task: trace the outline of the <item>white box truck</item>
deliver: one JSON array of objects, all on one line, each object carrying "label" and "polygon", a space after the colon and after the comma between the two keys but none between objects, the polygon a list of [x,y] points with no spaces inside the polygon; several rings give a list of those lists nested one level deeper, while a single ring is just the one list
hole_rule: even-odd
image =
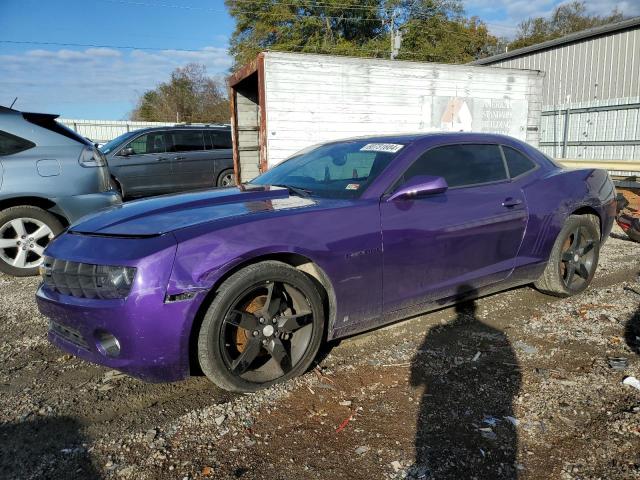
[{"label": "white box truck", "polygon": [[236,72],[228,79],[232,113],[234,163],[237,179],[242,182],[247,181],[301,149],[321,142],[361,135],[441,131],[476,131],[508,134],[538,146],[543,73],[536,71],[465,65],[455,65],[295,53],[263,52],[252,62]]}]

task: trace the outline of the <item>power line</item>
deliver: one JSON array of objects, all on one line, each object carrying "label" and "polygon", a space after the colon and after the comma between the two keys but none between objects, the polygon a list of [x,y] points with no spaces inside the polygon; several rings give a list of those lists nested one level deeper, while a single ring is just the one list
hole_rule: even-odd
[{"label": "power line", "polygon": [[[172,51],[207,53],[207,50],[203,49],[198,50],[196,49],[187,49],[168,47],[164,48],[160,47],[123,46],[103,44],[92,44],[74,43],[52,42],[28,41],[8,40],[0,39],[0,43],[11,44],[41,45],[52,46],[65,46],[72,47],[95,48],[106,48],[128,50]],[[212,48],[220,48],[218,47],[209,47]]]}]

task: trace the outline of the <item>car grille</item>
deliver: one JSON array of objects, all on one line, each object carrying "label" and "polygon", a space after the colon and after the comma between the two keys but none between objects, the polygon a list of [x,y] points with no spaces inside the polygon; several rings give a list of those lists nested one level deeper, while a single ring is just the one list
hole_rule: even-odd
[{"label": "car grille", "polygon": [[[109,281],[109,271],[111,267],[86,263],[81,263],[45,257],[41,270],[43,281],[46,288],[59,293],[76,297],[92,299],[105,299],[124,298],[129,291],[117,291]],[[130,270],[135,274],[135,269],[130,267],[122,267]]]},{"label": "car grille", "polygon": [[90,350],[88,344],[80,332],[74,329],[57,323],[53,321],[49,321],[49,330],[61,337],[77,346],[86,350]]}]

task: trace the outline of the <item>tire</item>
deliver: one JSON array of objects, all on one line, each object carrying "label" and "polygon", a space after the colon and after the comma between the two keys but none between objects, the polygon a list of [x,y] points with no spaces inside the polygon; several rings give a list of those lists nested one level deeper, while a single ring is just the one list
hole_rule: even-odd
[{"label": "tire", "polygon": [[0,211],[0,271],[6,274],[19,277],[23,277],[37,275],[39,267],[43,259],[42,252],[49,242],[63,230],[63,226],[58,218],[41,208],[26,205],[13,207]]},{"label": "tire", "polygon": [[571,215],[567,219],[554,244],[545,270],[540,278],[535,284],[536,288],[545,293],[560,297],[566,297],[578,294],[585,290],[591,282],[595,273],[598,263],[600,244],[600,237],[599,218],[593,215]]},{"label": "tire", "polygon": [[312,280],[304,273],[284,263],[275,261],[265,261],[247,267],[230,276],[219,288],[204,317],[198,336],[198,358],[202,371],[214,383],[223,389],[236,392],[252,392],[292,378],[305,372],[315,359],[321,344],[324,332],[324,308],[320,294]]},{"label": "tire", "polygon": [[227,187],[236,185],[234,170],[232,169],[227,169],[222,171],[219,175],[216,183],[217,187]]}]

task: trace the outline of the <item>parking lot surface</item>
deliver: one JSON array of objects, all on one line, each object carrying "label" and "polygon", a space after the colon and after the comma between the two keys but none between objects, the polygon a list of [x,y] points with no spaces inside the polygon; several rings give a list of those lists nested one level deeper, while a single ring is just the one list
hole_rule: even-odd
[{"label": "parking lot surface", "polygon": [[617,479],[640,478],[640,391],[621,382],[626,376],[640,377],[640,244],[628,241],[616,230],[603,249],[594,283],[585,293],[567,300],[548,297],[527,286],[405,321],[328,346],[318,360],[318,366],[299,379],[254,394],[236,395],[221,391],[202,377],[165,385],[149,384],[77,359],[47,344],[47,321],[38,312],[33,298],[39,279],[0,278],[0,478],[129,478],[133,479],[236,478],[357,478],[430,478]]}]

